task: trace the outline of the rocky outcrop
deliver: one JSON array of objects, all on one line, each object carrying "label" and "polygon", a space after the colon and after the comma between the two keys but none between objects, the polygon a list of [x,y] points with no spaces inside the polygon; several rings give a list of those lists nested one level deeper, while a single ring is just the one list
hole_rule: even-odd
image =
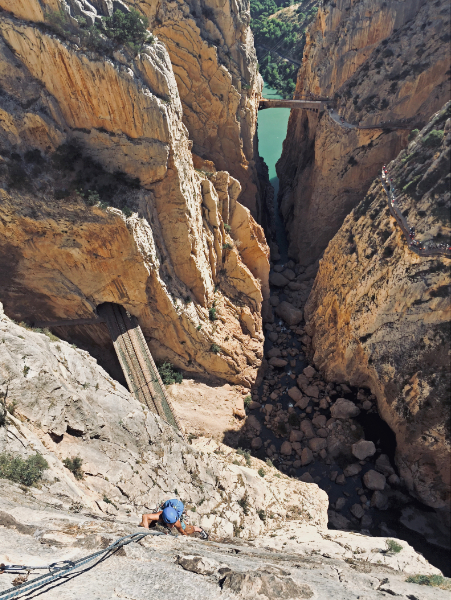
[{"label": "rocky outcrop", "polygon": [[[2,156],[2,239],[0,296],[9,315],[28,322],[91,317],[95,307],[106,301],[122,304],[138,318],[155,358],[167,358],[180,367],[237,382],[252,382],[262,353],[260,306],[267,286],[268,251],[262,230],[237,200],[241,185],[227,173],[219,172],[212,179],[194,170],[189,136],[183,121],[183,108],[166,46],[156,40],[134,58],[125,48],[106,55],[83,44],[82,30],[62,30],[43,27],[39,11],[45,6],[32,2],[27,21],[23,19],[23,4],[0,2],[6,11],[1,14]],[[218,319],[207,311],[214,306]]]},{"label": "rocky outcrop", "polygon": [[[151,535],[122,549],[58,585],[44,590],[48,598],[97,597],[101,600],[117,595],[137,600],[161,598],[163,582],[165,599],[178,600],[183,586],[183,598],[256,598],[274,600],[284,593],[287,598],[328,597],[339,590],[345,598],[358,598],[364,589],[367,597],[377,599],[382,589],[406,600],[417,592],[417,584],[404,582],[407,574],[438,575],[439,571],[402,540],[398,554],[388,552],[388,539],[326,529],[327,494],[313,484],[290,479],[260,461],[251,458],[251,468],[239,465],[240,455],[221,445],[212,447],[207,438],[198,447],[183,442],[178,433],[144,407],[98,366],[88,353],[13,323],[0,311],[0,405],[8,409],[0,427],[0,464],[4,467],[4,453],[23,459],[38,453],[48,462],[37,487],[2,479],[0,489],[0,559],[2,563],[36,565],[79,559],[108,546],[115,539],[133,533],[145,533],[137,527],[142,510],[152,510],[171,495],[183,498],[190,522],[208,529],[210,537],[208,544],[194,538]],[[81,467],[77,478],[62,461],[80,457]],[[425,600],[445,597],[446,591],[426,589]],[[10,587],[15,575],[3,574],[0,585],[2,591]],[[255,469],[265,467],[264,477]]]},{"label": "rocky outcrop", "polygon": [[[219,536],[232,536],[239,531],[241,537],[247,538],[277,527],[291,509],[294,497],[296,505],[304,508],[299,520],[313,523],[323,529],[326,525],[327,495],[318,488],[288,478],[278,479],[275,468],[262,479],[254,469],[238,465],[234,451],[226,461],[211,453],[205,460],[204,453],[185,443],[176,431],[152,413],[102,370],[89,354],[43,333],[35,333],[11,322],[2,311],[0,318],[0,388],[2,404],[8,408],[6,425],[0,428],[0,450],[24,456],[39,452],[49,463],[40,493],[48,504],[68,509],[74,502],[82,505],[81,509],[122,519],[132,514],[135,522],[142,511],[150,511],[168,495],[179,495],[192,510],[192,518]],[[60,461],[77,456],[82,459],[83,480],[76,479]],[[253,461],[255,469],[262,465],[261,461]]]},{"label": "rocky outcrop", "polygon": [[451,137],[450,109],[447,104],[387,168],[396,196],[395,203],[424,245],[435,240],[430,256],[419,256],[410,249],[405,236],[389,211],[387,195],[379,180],[374,182],[365,198],[350,214],[327,248],[305,309],[306,331],[311,338],[313,361],[331,381],[346,381],[357,386],[369,387],[377,397],[379,412],[395,433],[397,442],[396,459],[400,474],[411,492],[424,503],[443,512],[443,518],[447,518],[450,499],[449,460],[450,455],[448,386],[449,318],[449,259],[434,253],[437,240],[445,242],[449,239],[450,192],[447,183]]},{"label": "rocky outcrop", "polygon": [[347,122],[366,126],[405,119],[407,130],[348,129],[333,121],[326,111],[318,116],[312,112],[292,110],[282,156],[277,166],[280,182],[279,201],[289,235],[291,255],[305,265],[315,262],[342,224],[345,217],[367,191],[382,164],[391,161],[407,143],[408,130],[425,123],[448,99],[449,54],[446,49],[447,32],[449,28],[449,8],[445,2],[437,2],[430,6],[416,0],[388,2],[366,0],[350,4],[344,0],[323,2],[319,9],[316,22],[308,31],[303,63],[298,75],[296,95],[311,93],[335,100],[337,109]]}]

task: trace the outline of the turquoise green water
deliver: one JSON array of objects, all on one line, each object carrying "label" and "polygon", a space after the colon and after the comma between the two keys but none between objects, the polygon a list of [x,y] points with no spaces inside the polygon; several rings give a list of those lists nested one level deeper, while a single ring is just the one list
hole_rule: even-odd
[{"label": "turquoise green water", "polygon": [[[276,173],[275,165],[281,155],[283,142],[286,136],[290,109],[283,108],[263,109],[258,114],[258,129],[259,153],[264,160],[268,168],[270,182],[274,189],[274,199],[276,219],[276,225],[277,241],[282,255],[286,255],[287,245],[284,226],[279,215],[277,203],[277,195],[279,187],[279,182]],[[265,84],[263,90],[263,97],[278,99],[283,98]]]}]

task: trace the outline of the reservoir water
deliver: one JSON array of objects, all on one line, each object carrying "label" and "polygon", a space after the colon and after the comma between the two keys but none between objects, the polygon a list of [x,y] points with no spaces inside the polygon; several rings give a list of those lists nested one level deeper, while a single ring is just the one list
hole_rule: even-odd
[{"label": "reservoir water", "polygon": [[[288,247],[284,225],[279,212],[277,202],[277,197],[279,186],[279,181],[277,177],[275,165],[281,155],[283,142],[286,136],[290,109],[286,108],[272,108],[259,111],[258,116],[258,128],[259,152],[268,167],[270,183],[274,189],[274,205],[276,221],[276,231],[277,241],[282,260],[286,260]],[[280,99],[283,97],[278,95],[276,91],[272,89],[265,84],[263,90],[263,97],[270,99]]]}]

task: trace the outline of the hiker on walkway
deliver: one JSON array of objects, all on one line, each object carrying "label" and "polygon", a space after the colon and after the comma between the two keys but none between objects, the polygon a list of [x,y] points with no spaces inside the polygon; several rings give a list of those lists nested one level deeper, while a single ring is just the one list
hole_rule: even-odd
[{"label": "hiker on walkway", "polygon": [[142,520],[139,526],[146,528],[154,527],[158,523],[170,529],[175,527],[181,535],[191,535],[195,533],[201,533],[201,539],[208,539],[208,534],[201,528],[185,523],[183,516],[184,512],[184,505],[179,499],[170,499],[163,504],[162,509],[157,512],[142,515]]}]

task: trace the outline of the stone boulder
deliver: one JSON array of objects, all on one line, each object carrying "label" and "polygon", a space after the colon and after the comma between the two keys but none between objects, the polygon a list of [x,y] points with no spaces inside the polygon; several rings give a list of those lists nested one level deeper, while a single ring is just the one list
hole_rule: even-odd
[{"label": "stone boulder", "polygon": [[316,374],[316,370],[311,366],[310,365],[303,369],[303,371],[304,375],[309,379],[310,379]]},{"label": "stone boulder", "polygon": [[304,435],[302,431],[297,430],[293,430],[290,432],[290,436],[289,440],[291,443],[295,442],[299,442],[303,439]]},{"label": "stone boulder", "polygon": [[289,456],[292,452],[292,444],[288,441],[284,441],[281,446],[280,453],[281,451],[281,454]]},{"label": "stone boulder", "polygon": [[275,357],[273,357],[268,361],[269,365],[273,366],[274,367],[281,368],[285,367],[288,363],[289,362],[281,358]]},{"label": "stone boulder", "polygon": [[301,392],[297,386],[294,386],[289,389],[288,390],[288,396],[296,403],[302,400],[303,396]]},{"label": "stone boulder", "polygon": [[326,424],[327,420],[327,417],[324,415],[317,414],[312,420],[313,425],[318,428],[324,428]]},{"label": "stone boulder", "polygon": [[263,444],[262,440],[260,437],[256,437],[252,439],[251,444],[251,448],[255,450],[257,450],[261,448]]},{"label": "stone boulder", "polygon": [[331,407],[331,417],[338,419],[347,419],[355,417],[360,414],[360,409],[351,401],[347,400],[343,398],[339,398]]},{"label": "stone boulder", "polygon": [[356,458],[360,460],[364,460],[369,457],[374,455],[376,452],[376,448],[373,442],[362,439],[352,445],[352,453]]},{"label": "stone boulder", "polygon": [[285,287],[289,282],[289,280],[279,273],[271,272],[269,275],[269,281],[270,285],[273,285],[277,287]]},{"label": "stone boulder", "polygon": [[385,510],[387,509],[389,504],[387,496],[382,492],[378,490],[375,490],[371,498],[371,506],[376,508],[380,510]]},{"label": "stone boulder", "polygon": [[381,454],[375,462],[376,470],[384,475],[384,476],[389,477],[395,473],[394,469],[391,464],[389,457],[385,454]]},{"label": "stone boulder", "polygon": [[304,448],[302,451],[301,455],[300,459],[301,457],[302,466],[306,466],[312,462],[314,458],[312,452],[309,448]]},{"label": "stone boulder", "polygon": [[220,564],[214,560],[202,556],[190,555],[184,556],[177,556],[177,563],[184,569],[188,571],[203,575],[212,575],[220,566]]},{"label": "stone boulder", "polygon": [[311,421],[309,419],[305,419],[301,421],[300,426],[301,431],[304,433],[305,437],[310,438],[308,439],[316,437],[315,431]]},{"label": "stone boulder", "polygon": [[279,357],[281,356],[281,352],[280,348],[276,347],[272,348],[266,353],[266,355],[268,358]]},{"label": "stone boulder", "polygon": [[259,435],[261,431],[261,427],[262,427],[258,419],[253,415],[249,415],[246,421],[246,429],[253,431],[254,431],[257,436]]},{"label": "stone boulder", "polygon": [[351,477],[356,475],[360,473],[362,469],[362,466],[358,463],[353,463],[353,464],[346,466],[343,471],[345,476],[347,477]]},{"label": "stone boulder", "polygon": [[346,530],[351,528],[351,521],[339,513],[332,510],[328,510],[329,522],[331,526],[338,530]]},{"label": "stone boulder", "polygon": [[385,476],[381,474],[374,470],[368,470],[363,477],[364,484],[368,489],[373,490],[383,491],[385,487],[386,481]]},{"label": "stone boulder", "polygon": [[351,507],[350,511],[357,519],[361,519],[364,516],[365,512],[361,505],[356,503]]},{"label": "stone boulder", "polygon": [[292,281],[296,276],[295,272],[289,268],[286,268],[281,274],[289,280]]},{"label": "stone boulder", "polygon": [[280,317],[289,325],[295,325],[299,323],[303,318],[303,314],[302,310],[298,309],[288,302],[284,301],[277,306],[275,310],[276,314]]},{"label": "stone boulder", "polygon": [[309,440],[309,445],[310,449],[314,452],[318,452],[326,448],[327,447],[327,443],[326,439],[318,437],[317,438],[313,438]]}]

